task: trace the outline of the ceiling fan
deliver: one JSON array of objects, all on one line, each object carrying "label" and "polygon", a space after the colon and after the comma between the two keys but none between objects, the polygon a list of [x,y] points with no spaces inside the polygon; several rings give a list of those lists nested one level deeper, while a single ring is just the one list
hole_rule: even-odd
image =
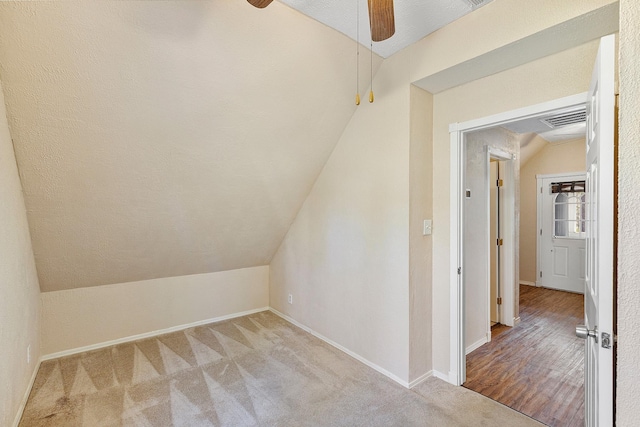
[{"label": "ceiling fan", "polygon": [[[368,6],[372,41],[379,42],[390,38],[395,32],[394,13],[393,0],[368,0]],[[252,5],[258,8],[265,8],[274,0],[246,0]]]}]

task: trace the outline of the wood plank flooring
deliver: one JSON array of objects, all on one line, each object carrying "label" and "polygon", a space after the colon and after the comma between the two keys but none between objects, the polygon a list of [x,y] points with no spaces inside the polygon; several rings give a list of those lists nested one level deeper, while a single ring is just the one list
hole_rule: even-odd
[{"label": "wood plank flooring", "polygon": [[575,326],[584,322],[583,295],[529,286],[520,285],[520,312],[521,322],[514,328],[498,325],[492,329],[492,340],[467,356],[467,379],[464,386],[527,415],[550,426],[584,426],[584,371],[583,367],[584,341],[575,336]]}]

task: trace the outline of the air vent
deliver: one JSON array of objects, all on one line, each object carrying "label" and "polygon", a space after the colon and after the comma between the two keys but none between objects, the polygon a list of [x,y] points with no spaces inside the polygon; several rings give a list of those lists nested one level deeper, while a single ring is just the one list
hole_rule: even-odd
[{"label": "air vent", "polygon": [[475,9],[488,3],[492,1],[493,0],[467,0],[471,5],[474,9]]},{"label": "air vent", "polygon": [[547,125],[552,128],[556,128],[563,127],[569,125],[575,124],[582,123],[586,121],[586,110],[562,114],[555,116],[549,117],[539,120],[543,123]]}]

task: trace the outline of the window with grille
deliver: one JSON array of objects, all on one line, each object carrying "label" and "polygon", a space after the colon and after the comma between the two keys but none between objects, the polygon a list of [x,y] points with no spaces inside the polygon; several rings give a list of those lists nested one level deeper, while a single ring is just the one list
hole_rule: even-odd
[{"label": "window with grille", "polygon": [[556,193],[554,201],[554,237],[559,238],[585,238],[585,195],[584,191],[572,191],[570,192],[560,192]]}]

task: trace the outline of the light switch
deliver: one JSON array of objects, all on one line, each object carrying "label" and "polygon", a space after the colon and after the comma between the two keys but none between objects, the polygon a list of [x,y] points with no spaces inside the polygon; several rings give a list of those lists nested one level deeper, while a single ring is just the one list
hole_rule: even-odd
[{"label": "light switch", "polygon": [[431,235],[432,233],[432,220],[424,220],[423,229],[423,235]]}]

